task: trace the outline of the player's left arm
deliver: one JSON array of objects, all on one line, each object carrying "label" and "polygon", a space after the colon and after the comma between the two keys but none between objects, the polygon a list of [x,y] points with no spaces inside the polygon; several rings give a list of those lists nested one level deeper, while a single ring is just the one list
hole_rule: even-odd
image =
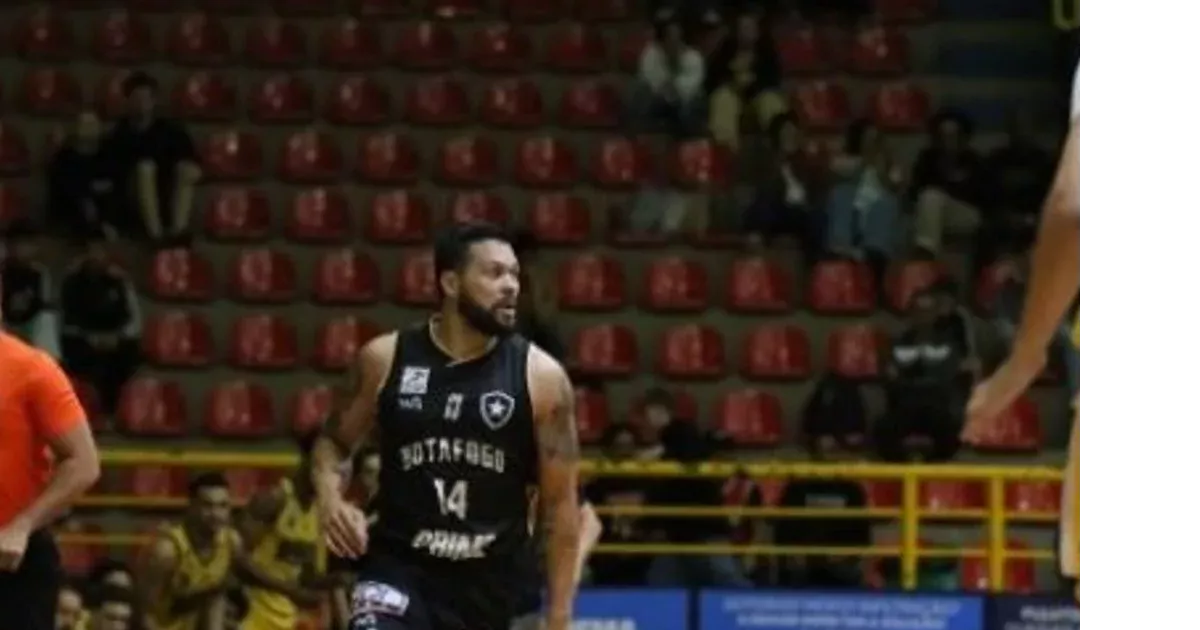
[{"label": "player's left arm", "polygon": [[529,356],[529,380],[534,411],[539,475],[539,509],[546,538],[548,606],[546,616],[547,630],[564,630],[569,627],[577,588],[576,573],[581,549],[578,482],[581,454],[576,425],[574,387],[562,366],[542,350],[532,347]]},{"label": "player's left arm", "polygon": [[577,584],[581,581],[587,562],[598,543],[603,533],[603,525],[593,505],[584,499],[580,512],[580,547],[576,565],[575,580]]}]

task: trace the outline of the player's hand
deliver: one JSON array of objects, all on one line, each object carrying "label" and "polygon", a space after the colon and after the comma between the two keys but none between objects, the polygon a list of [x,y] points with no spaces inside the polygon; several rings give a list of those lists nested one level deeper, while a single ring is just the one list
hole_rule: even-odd
[{"label": "player's hand", "polygon": [[336,556],[349,559],[358,558],[366,552],[368,541],[368,526],[367,519],[361,509],[340,497],[334,497],[320,502],[319,511],[327,545],[330,551]]},{"label": "player's hand", "polygon": [[1042,351],[1013,352],[995,373],[975,387],[966,409],[966,422],[961,436],[964,442],[974,444],[986,438],[992,431],[995,423],[1001,415],[1031,384],[1044,368],[1046,361],[1046,353]]},{"label": "player's hand", "polygon": [[23,519],[17,519],[0,528],[0,572],[14,572],[20,567],[28,545],[31,528]]}]

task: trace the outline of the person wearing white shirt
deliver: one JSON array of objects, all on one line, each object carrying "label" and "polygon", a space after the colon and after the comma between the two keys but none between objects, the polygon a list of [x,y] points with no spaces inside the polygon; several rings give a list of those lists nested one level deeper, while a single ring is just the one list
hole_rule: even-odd
[{"label": "person wearing white shirt", "polygon": [[678,134],[685,137],[696,135],[703,129],[704,119],[703,87],[705,74],[704,58],[698,51],[687,44],[682,25],[676,21],[662,21],[655,24],[655,39],[643,49],[639,62],[638,79],[631,96],[630,115],[634,128],[646,132],[665,122]]}]

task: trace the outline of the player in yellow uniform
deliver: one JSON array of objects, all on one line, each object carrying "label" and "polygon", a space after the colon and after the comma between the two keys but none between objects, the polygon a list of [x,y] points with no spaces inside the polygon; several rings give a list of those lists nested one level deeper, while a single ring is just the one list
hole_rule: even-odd
[{"label": "player in yellow uniform", "polygon": [[225,601],[224,594],[233,576],[236,560],[240,553],[240,540],[230,524],[231,498],[227,482],[221,474],[209,473],[198,476],[189,486],[189,504],[187,512],[180,523],[162,528],[156,535],[141,564],[137,581],[139,600],[143,613],[146,630],[223,630]]},{"label": "player in yellow uniform", "polygon": [[315,435],[301,439],[301,464],[296,475],[281,481],[278,486],[256,496],[248,507],[242,531],[247,550],[244,575],[248,608],[242,626],[242,630],[294,630],[302,608],[317,604],[337,582],[326,573],[326,554],[315,504],[315,491],[307,473],[309,457]]},{"label": "player in yellow uniform", "polygon": [[[1048,349],[1059,325],[1078,296],[1080,285],[1080,248],[1079,71],[1077,67],[1074,83],[1071,124],[1054,182],[1044,208],[1031,266],[1031,276],[1020,327],[1009,356],[996,373],[977,387],[968,405],[964,440],[971,442],[990,432],[991,426],[1007,407],[1033,382],[1044,366]],[[1075,420],[1064,478],[1064,494],[1060,548],[1060,568],[1065,576],[1075,581],[1076,599],[1079,593],[1080,455],[1079,407],[1077,398]],[[1075,345],[1079,346],[1079,321],[1077,316],[1074,333]]]}]

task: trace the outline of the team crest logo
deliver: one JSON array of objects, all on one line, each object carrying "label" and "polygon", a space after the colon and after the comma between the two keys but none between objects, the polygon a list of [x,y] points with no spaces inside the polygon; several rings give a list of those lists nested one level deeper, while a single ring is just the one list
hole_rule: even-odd
[{"label": "team crest logo", "polygon": [[430,369],[426,367],[405,367],[402,372],[399,390],[399,394],[404,395],[423,395],[427,393],[430,376]]},{"label": "team crest logo", "polygon": [[481,396],[479,400],[481,418],[488,427],[494,430],[500,429],[509,422],[515,410],[515,401],[512,396],[500,391],[492,391]]}]

